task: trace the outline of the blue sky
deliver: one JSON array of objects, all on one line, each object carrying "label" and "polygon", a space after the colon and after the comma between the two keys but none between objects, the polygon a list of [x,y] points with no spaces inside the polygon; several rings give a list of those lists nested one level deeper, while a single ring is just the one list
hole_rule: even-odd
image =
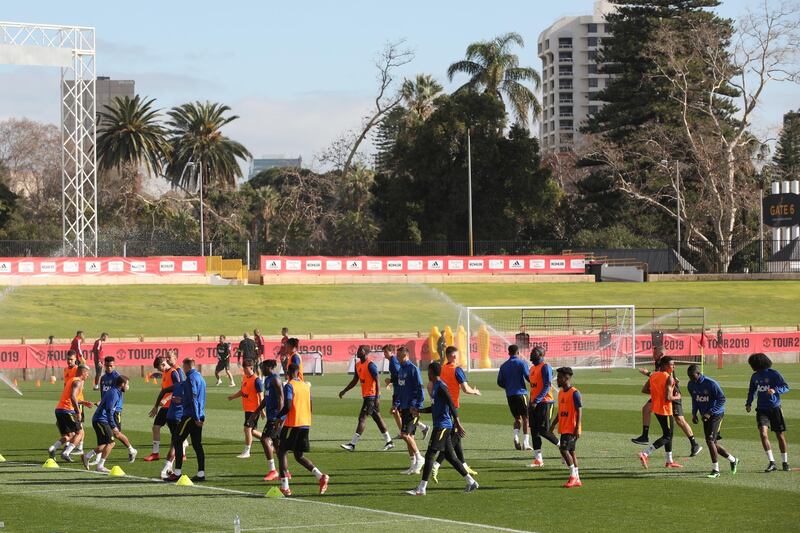
[{"label": "blue sky", "polygon": [[[560,16],[591,13],[593,0],[509,0],[494,2],[466,0],[407,0],[403,2],[297,0],[292,2],[259,1],[143,0],[132,2],[98,1],[4,0],[2,14],[3,20],[95,26],[97,31],[97,74],[120,79],[135,79],[138,93],[156,98],[162,108],[196,99],[218,100],[229,104],[241,118],[228,129],[228,134],[244,143],[254,155],[271,154],[302,155],[307,163],[339,133],[357,126],[368,109],[375,85],[373,59],[385,41],[404,38],[417,56],[402,72],[403,77],[423,72],[432,74],[444,84],[447,65],[463,56],[466,44],[512,30],[521,34],[528,45],[521,52],[521,62],[540,68],[535,46],[538,34]],[[57,69],[36,67],[0,66],[0,118],[19,116],[58,122]],[[794,86],[771,90],[769,101],[759,112],[759,129],[774,130],[789,107],[800,107]],[[726,0],[719,12],[734,18],[759,0]]]}]

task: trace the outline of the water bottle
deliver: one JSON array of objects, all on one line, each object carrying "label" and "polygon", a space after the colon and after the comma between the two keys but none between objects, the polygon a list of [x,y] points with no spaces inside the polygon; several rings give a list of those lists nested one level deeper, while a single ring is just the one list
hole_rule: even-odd
[{"label": "water bottle", "polygon": [[241,528],[240,519],[238,515],[236,515],[234,519],[234,533],[241,533]]}]

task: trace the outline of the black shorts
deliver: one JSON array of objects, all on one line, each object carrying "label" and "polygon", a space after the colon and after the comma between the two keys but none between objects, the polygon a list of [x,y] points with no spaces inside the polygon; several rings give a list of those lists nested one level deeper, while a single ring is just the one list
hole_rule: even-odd
[{"label": "black shorts", "polygon": [[115,412],[114,414],[114,418],[115,424],[118,430],[121,431],[122,427],[121,422],[121,412]]},{"label": "black shorts", "polygon": [[309,434],[309,428],[297,428],[283,427],[280,434],[279,441],[279,448],[284,451],[303,452],[308,452],[310,449]]},{"label": "black shorts", "polygon": [[373,397],[369,398],[363,398],[362,406],[360,412],[359,417],[364,417],[371,416],[374,414],[379,414],[379,404],[376,405],[376,399]]},{"label": "black shorts", "polygon": [[434,427],[432,431],[431,438],[427,449],[441,452],[447,449],[448,444],[452,445],[451,435],[455,432],[450,428],[440,428]]},{"label": "black shorts", "polygon": [[230,370],[230,359],[225,359],[227,360],[219,360],[216,365],[215,370],[216,374],[217,373],[221,372],[225,370]]},{"label": "black shorts", "polygon": [[267,421],[262,432],[262,438],[267,437],[271,439],[274,446],[277,446],[279,441],[281,424],[281,420],[267,420]]},{"label": "black shorts", "polygon": [[527,416],[528,404],[528,400],[526,395],[516,395],[512,396],[508,396],[507,400],[512,416],[516,418],[520,417]]},{"label": "black shorts", "polygon": [[108,423],[100,422],[91,422],[96,434],[98,447],[99,446],[110,444],[114,442],[114,438],[113,431],[111,427]]},{"label": "black shorts", "polygon": [[673,416],[675,417],[679,416],[683,417],[684,416],[684,412],[681,400],[673,400],[672,402],[672,406]]},{"label": "black shorts", "polygon": [[162,427],[167,423],[167,416],[168,408],[164,407],[160,407],[154,419],[153,425],[157,426]]},{"label": "black shorts", "polygon": [[80,424],[77,415],[73,413],[68,413],[56,412],[56,424],[61,435],[65,435],[78,432],[80,429]]},{"label": "black shorts", "polygon": [[565,451],[574,452],[576,448],[577,435],[573,434],[561,434],[560,438],[559,449]]},{"label": "black shorts", "polygon": [[401,434],[413,436],[415,433],[419,418],[418,415],[413,415],[410,409],[400,409],[401,421]]},{"label": "black shorts", "polygon": [[534,430],[537,434],[542,433],[547,433],[549,429],[554,403],[550,402],[550,403],[541,402],[535,405],[530,404],[528,411],[529,425],[533,434]]},{"label": "black shorts", "polygon": [[247,427],[255,429],[257,427],[258,419],[258,415],[254,417],[253,421],[251,423],[250,419],[254,412],[245,412],[244,415],[244,427],[249,428]]},{"label": "black shorts", "polygon": [[722,422],[724,414],[718,415],[713,415],[708,419],[703,419],[703,425],[705,439],[709,441],[714,442],[718,440],[718,435]]},{"label": "black shorts", "polygon": [[768,425],[772,431],[778,433],[787,431],[781,407],[775,407],[762,410],[756,410],[756,415],[757,425],[760,427],[764,427]]}]

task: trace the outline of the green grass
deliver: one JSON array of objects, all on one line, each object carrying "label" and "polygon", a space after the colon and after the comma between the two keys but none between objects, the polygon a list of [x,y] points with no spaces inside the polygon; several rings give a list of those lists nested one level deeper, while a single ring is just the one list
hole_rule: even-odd
[{"label": "green grass", "polygon": [[[60,386],[23,384],[23,398],[0,384],[0,451],[9,462],[0,463],[0,518],[7,531],[106,531],[112,519],[115,531],[233,531],[233,516],[240,515],[243,531],[302,526],[325,531],[397,530],[401,528],[433,528],[444,531],[475,530],[471,524],[536,531],[613,531],[642,530],[666,516],[689,523],[694,531],[764,530],[764,517],[786,531],[795,528],[800,490],[796,472],[763,474],[766,459],[758,441],[753,414],[745,414],[743,405],[750,372],[740,365],[709,373],[720,380],[730,401],[722,432],[725,446],[742,460],[739,473],[732,477],[724,464],[723,476],[715,481],[704,478],[710,467],[707,451],[688,459],[688,443],[684,437],[676,437],[676,457],[686,468],[668,472],[662,468],[663,451],[654,453],[649,472],[641,469],[635,455],[641,449],[628,441],[640,431],[641,376],[633,370],[579,371],[574,378],[585,399],[584,433],[577,446],[584,487],[572,490],[560,488],[567,476],[554,447],[545,444],[545,469],[533,471],[525,467],[531,452],[516,452],[511,445],[511,421],[503,393],[495,387],[493,373],[473,373],[469,380],[482,389],[482,397],[465,397],[461,414],[469,435],[463,443],[469,464],[479,472],[480,490],[470,495],[462,494],[463,482],[447,464],[441,468],[439,485],[431,483],[427,498],[406,497],[402,492],[415,486],[419,478],[399,474],[409,463],[405,451],[381,452],[378,432],[371,423],[355,454],[338,448],[351,437],[360,401],[354,391],[341,401],[335,395],[349,379],[341,374],[312,378],[315,412],[310,458],[332,477],[328,495],[318,496],[314,478],[290,460],[295,500],[275,500],[262,497],[271,484],[262,482],[266,464],[257,447],[249,461],[234,458],[241,450],[241,404],[224,399],[231,389],[209,386],[207,422],[204,430],[208,481],[205,486],[182,488],[153,481],[162,465],[139,461],[128,465],[123,449],[115,450],[108,464],[120,464],[131,477],[113,478],[86,472],[68,464],[57,470],[41,469],[46,447],[57,438],[53,412]],[[123,425],[142,456],[149,452],[151,422],[145,415],[158,389],[137,379],[126,397]],[[790,439],[800,420],[800,400],[790,393],[783,401]],[[800,381],[800,366],[778,365],[790,384]],[[193,475],[196,465],[191,453],[184,470]]]},{"label": "green grass", "polygon": [[[433,324],[457,323],[459,313],[434,291],[424,285],[353,285],[349,286],[149,286],[21,287],[11,290],[0,302],[0,338],[43,338],[50,334],[68,338],[80,327],[91,337],[107,330],[114,337],[139,335],[158,336],[212,335],[222,332],[233,335],[259,326],[266,334],[277,334],[282,325],[299,334],[383,333],[428,331]],[[568,305],[631,304],[642,307],[706,307],[708,324],[776,326],[796,325],[800,314],[800,283],[789,281],[760,282],[672,282],[641,284],[462,284],[431,286],[456,302],[467,305]]]}]

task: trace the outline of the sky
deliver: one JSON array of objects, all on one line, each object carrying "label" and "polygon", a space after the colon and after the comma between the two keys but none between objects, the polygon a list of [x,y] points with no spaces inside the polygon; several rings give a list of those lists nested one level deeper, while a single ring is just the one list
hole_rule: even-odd
[{"label": "sky", "polygon": [[[374,58],[386,42],[401,39],[415,52],[415,60],[398,72],[398,79],[428,72],[451,90],[464,81],[461,77],[448,84],[445,72],[449,64],[463,57],[467,44],[514,30],[522,35],[527,46],[519,52],[521,64],[542,68],[535,49],[539,33],[563,15],[591,14],[594,0],[502,0],[494,2],[467,0],[406,0],[402,2],[347,0],[342,2],[299,0],[290,2],[229,0],[225,2],[202,0],[145,0],[127,1],[3,0],[0,16],[5,21],[94,26],[97,32],[97,75],[135,80],[137,93],[157,99],[157,107],[166,108],[196,99],[226,102],[240,118],[225,130],[229,136],[243,143],[255,156],[270,155],[303,156],[304,166],[315,166],[314,159],[335,137],[349,129],[357,128],[369,110],[376,87]],[[13,116],[58,123],[58,72],[57,68],[0,65],[0,120]],[[774,135],[786,110],[800,107],[796,85],[772,88],[758,112],[756,128]],[[722,15],[735,18],[760,0],[728,0],[718,9]]]}]

